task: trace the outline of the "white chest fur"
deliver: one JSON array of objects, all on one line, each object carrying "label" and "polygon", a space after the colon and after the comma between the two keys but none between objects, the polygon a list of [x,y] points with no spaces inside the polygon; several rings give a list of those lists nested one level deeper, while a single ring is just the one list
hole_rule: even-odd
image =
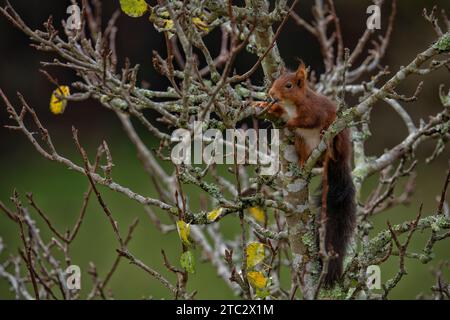
[{"label": "white chest fur", "polygon": [[[309,129],[305,128],[296,128],[295,134],[301,137],[304,141],[308,147],[310,151],[316,148],[320,142],[320,129],[318,128]],[[288,120],[297,117],[296,107],[293,103],[285,102],[282,106],[286,112],[283,115],[283,120],[287,122]]]},{"label": "white chest fur", "polygon": [[316,128],[312,129],[300,128],[296,128],[295,132],[297,136],[301,136],[307,145],[310,151],[311,151],[317,147],[321,140],[320,137],[320,129]]},{"label": "white chest fur", "polygon": [[287,122],[288,120],[296,117],[297,116],[296,107],[293,103],[289,102],[286,102],[282,104],[283,109],[284,107],[285,112],[282,117],[283,117],[283,120]]}]

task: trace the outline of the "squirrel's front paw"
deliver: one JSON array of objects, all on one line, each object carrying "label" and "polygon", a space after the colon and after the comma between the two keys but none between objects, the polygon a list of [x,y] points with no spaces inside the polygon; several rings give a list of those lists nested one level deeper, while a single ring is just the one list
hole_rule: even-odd
[{"label": "squirrel's front paw", "polygon": [[321,140],[326,132],[326,129],[321,129],[320,132],[320,138]]},{"label": "squirrel's front paw", "polygon": [[260,108],[266,108],[269,104],[268,102],[262,101],[256,101],[258,102],[253,102],[252,105],[253,107]]},{"label": "squirrel's front paw", "polygon": [[271,117],[280,118],[284,112],[283,108],[279,105],[275,103],[271,102],[261,101],[257,101],[259,102],[254,102],[253,101],[252,106],[263,109],[262,112],[269,114]]}]

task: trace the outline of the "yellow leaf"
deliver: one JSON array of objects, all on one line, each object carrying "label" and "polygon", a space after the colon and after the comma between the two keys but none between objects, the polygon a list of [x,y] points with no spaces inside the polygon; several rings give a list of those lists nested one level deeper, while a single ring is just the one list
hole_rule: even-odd
[{"label": "yellow leaf", "polygon": [[60,97],[66,97],[70,95],[70,90],[68,86],[60,86],[60,87],[54,90],[51,96],[50,103],[50,109],[53,114],[61,114],[63,113],[65,109],[68,101]]},{"label": "yellow leaf", "polygon": [[266,219],[265,213],[264,212],[261,208],[257,207],[252,207],[248,209],[250,214],[259,222],[261,223],[265,223]]},{"label": "yellow leaf", "polygon": [[167,19],[165,19],[164,22],[163,28],[169,30],[173,29],[174,25],[174,24],[173,20]]},{"label": "yellow leaf", "polygon": [[247,277],[250,283],[254,288],[258,289],[262,289],[266,287],[268,280],[264,275],[262,272],[256,271],[252,271],[247,274]]},{"label": "yellow leaf", "polygon": [[186,224],[184,221],[180,220],[178,221],[177,222],[177,229],[181,240],[186,246],[190,246],[191,244],[190,239],[189,241],[190,229],[190,224]]},{"label": "yellow leaf", "polygon": [[249,244],[248,243],[246,250],[247,267],[250,269],[254,267],[263,261],[265,257],[265,248],[264,244],[257,242],[253,242]]},{"label": "yellow leaf", "polygon": [[120,5],[123,12],[129,16],[134,17],[140,17],[144,15],[148,9],[148,6],[145,0],[120,0]]},{"label": "yellow leaf", "polygon": [[216,220],[222,213],[223,212],[223,208],[217,208],[208,213],[207,216],[208,221],[212,222]]},{"label": "yellow leaf", "polygon": [[169,18],[170,16],[170,15],[169,11],[165,10],[161,11],[159,11],[158,14],[159,17],[164,18]]},{"label": "yellow leaf", "polygon": [[196,27],[203,31],[208,32],[209,32],[209,28],[208,24],[201,19],[202,18],[195,17],[191,19],[193,20],[192,21]]}]

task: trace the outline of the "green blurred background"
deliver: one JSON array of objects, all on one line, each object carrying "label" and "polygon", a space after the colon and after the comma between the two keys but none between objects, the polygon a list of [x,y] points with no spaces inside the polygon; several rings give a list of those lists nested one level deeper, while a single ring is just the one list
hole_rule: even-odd
[{"label": "green blurred background", "polygon": [[[28,38],[8,23],[4,17],[0,17],[0,87],[16,103],[15,92],[19,90],[36,110],[52,135],[59,153],[81,163],[71,138],[71,125],[78,128],[81,142],[92,155],[103,139],[107,140],[114,159],[113,178],[119,183],[145,195],[155,195],[151,181],[143,172],[133,147],[122,132],[120,123],[114,114],[103,108],[97,102],[70,103],[63,116],[53,116],[47,108],[53,86],[38,72],[40,60],[50,61],[53,57],[30,48]],[[33,192],[36,201],[49,215],[59,230],[63,231],[72,226],[77,218],[83,195],[88,185],[86,178],[40,156],[21,133],[0,128],[0,200],[11,207],[10,196],[15,188],[24,198],[25,192]],[[174,281],[174,277],[164,269],[160,250],[164,249],[173,263],[177,263],[181,245],[175,232],[162,236],[150,222],[141,206],[119,194],[100,188],[123,233],[135,217],[139,217],[140,223],[129,246],[133,254]],[[71,247],[73,262],[82,268],[82,290],[84,294],[91,290],[91,280],[87,272],[89,261],[94,261],[100,277],[104,277],[116,257],[117,243],[110,226],[97,202],[92,198],[80,233]],[[432,28],[421,16],[423,7],[430,9],[434,3],[450,12],[449,0],[421,1],[399,0],[397,20],[390,49],[383,63],[390,65],[393,71],[406,64],[421,50],[427,47],[435,38]],[[151,50],[164,51],[164,39],[145,18],[134,20],[123,15],[119,20],[118,49],[121,63],[126,55],[134,63],[141,63],[140,80],[149,83],[152,89],[164,89],[168,83],[156,74],[151,64]],[[374,233],[384,228],[388,219],[393,223],[414,219],[420,204],[424,203],[424,213],[428,214],[436,208],[436,198],[442,187],[449,157],[448,150],[429,166],[422,160],[432,152],[434,144],[428,143],[420,147],[417,184],[412,203],[407,207],[401,206],[376,217]],[[116,298],[170,298],[167,290],[136,267],[122,262],[110,284]],[[281,53],[289,66],[296,67],[296,59],[300,57],[315,70],[320,73],[323,69],[317,44],[313,38],[290,21],[284,30],[278,42]],[[430,271],[431,267],[450,257],[448,240],[435,246],[436,259],[426,265],[410,260],[405,261],[409,275],[392,291],[391,298],[402,299],[415,298],[419,292],[428,292],[434,281]],[[401,141],[407,132],[397,115],[386,104],[378,104],[372,115],[372,138],[367,142],[370,154],[377,154]],[[346,47],[353,48],[359,36],[364,31],[368,1],[348,1],[336,0],[336,7],[341,19]],[[65,17],[65,10],[71,1],[29,0],[10,1],[34,30],[52,13],[55,23]],[[440,83],[450,84],[448,73],[442,70],[425,78],[424,89],[418,102],[410,103],[407,107],[416,122],[440,111],[438,88]],[[210,299],[235,298],[227,287],[217,276],[210,264],[198,263],[196,274],[190,277],[189,290],[198,290],[197,298]],[[0,235],[7,247],[0,257],[2,262],[8,254],[16,254],[20,244],[17,226],[0,214]],[[383,283],[398,271],[398,260],[393,258],[381,266]],[[221,227],[227,236],[232,236],[239,227],[238,217],[228,216]],[[247,70],[256,59],[245,52],[237,61],[236,70],[240,72]],[[50,69],[62,84],[77,80],[69,70]],[[219,51],[220,35],[215,30],[206,39],[213,53]],[[310,18],[311,1],[301,1],[296,10],[304,17]],[[415,235],[412,247],[418,250],[422,248],[429,234],[424,232]],[[0,299],[14,298],[5,280],[0,279]],[[401,92],[412,93],[419,79],[413,76],[400,88]],[[104,1],[104,17],[108,17],[118,6],[118,1]],[[136,124],[145,142],[150,146],[155,146],[156,141]],[[194,203],[199,197],[199,189],[186,187],[187,192]],[[9,123],[4,107],[1,102],[0,125]],[[254,83],[262,83],[262,72],[254,75]],[[365,190],[370,190],[376,180],[372,179],[365,185]],[[385,27],[388,11],[384,8],[382,16]],[[42,233],[49,236],[44,226]],[[35,215],[41,227],[43,222]]]}]

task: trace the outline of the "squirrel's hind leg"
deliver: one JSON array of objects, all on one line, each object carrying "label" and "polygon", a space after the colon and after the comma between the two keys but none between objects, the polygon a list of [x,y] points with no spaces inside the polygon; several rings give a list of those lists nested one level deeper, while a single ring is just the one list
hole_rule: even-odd
[{"label": "squirrel's hind leg", "polygon": [[296,138],[295,136],[295,148],[299,159],[298,160],[300,167],[304,167],[303,166],[308,158],[309,156],[309,152],[306,144],[303,138],[297,136]]}]

